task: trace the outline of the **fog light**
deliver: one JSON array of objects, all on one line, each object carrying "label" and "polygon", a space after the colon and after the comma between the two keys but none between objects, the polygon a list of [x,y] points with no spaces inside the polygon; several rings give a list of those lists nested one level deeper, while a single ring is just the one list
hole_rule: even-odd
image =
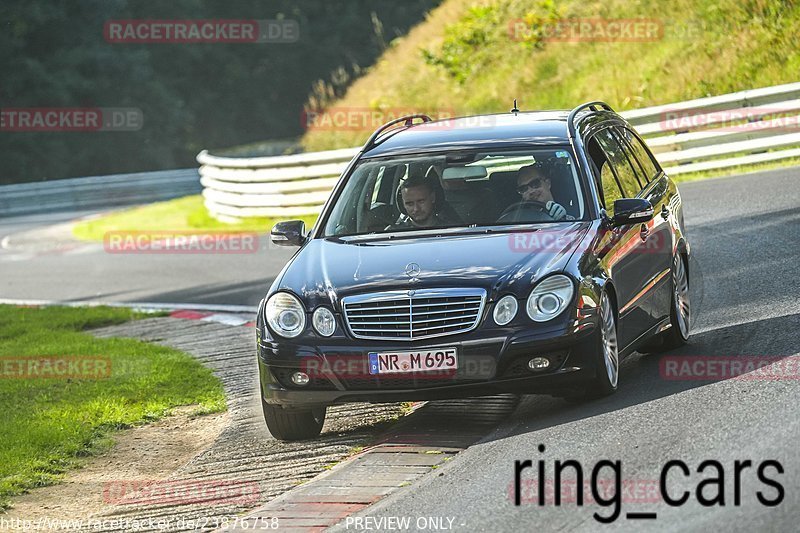
[{"label": "fog light", "polygon": [[296,385],[303,386],[307,385],[309,382],[309,377],[306,373],[302,372],[295,372],[291,377],[292,382]]},{"label": "fog light", "polygon": [[499,300],[495,308],[493,315],[495,321],[498,325],[503,326],[509,323],[516,315],[518,308],[518,304],[516,298],[512,295],[507,295]]},{"label": "fog light", "polygon": [[529,360],[528,365],[529,369],[534,371],[543,370],[549,367],[550,363],[549,359],[542,357],[536,357]]},{"label": "fog light", "polygon": [[334,333],[336,324],[335,323],[335,319],[333,313],[328,309],[324,307],[319,307],[313,314],[313,324],[314,328],[320,335],[328,337]]}]

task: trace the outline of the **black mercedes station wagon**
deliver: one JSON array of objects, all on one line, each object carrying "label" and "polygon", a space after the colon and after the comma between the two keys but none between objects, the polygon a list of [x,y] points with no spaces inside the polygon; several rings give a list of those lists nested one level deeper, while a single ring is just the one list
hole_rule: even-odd
[{"label": "black mercedes station wagon", "polygon": [[591,102],[569,111],[520,112],[434,121],[423,115],[404,117],[379,128],[350,163],[309,233],[300,220],[276,224],[270,236],[275,244],[300,247],[274,282],[259,308],[256,333],[263,411],[272,436],[285,440],[312,438],[320,433],[328,404],[348,402],[387,402],[477,396],[507,392],[547,394],[578,401],[610,394],[618,388],[620,359],[631,353],[664,350],[686,343],[690,333],[689,254],[680,194],[634,129],[604,102]]}]

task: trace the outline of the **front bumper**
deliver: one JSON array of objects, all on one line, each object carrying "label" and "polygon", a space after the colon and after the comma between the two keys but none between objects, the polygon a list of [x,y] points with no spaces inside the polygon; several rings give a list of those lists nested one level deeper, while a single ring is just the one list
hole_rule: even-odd
[{"label": "front bumper", "polygon": [[[599,335],[597,309],[587,309],[556,324],[533,324],[526,328],[479,328],[468,333],[408,343],[359,340],[350,338],[326,339],[295,343],[271,338],[267,329],[260,329],[258,337],[258,360],[262,397],[265,402],[290,407],[300,407],[351,402],[386,402],[442,399],[512,393],[567,394],[580,391],[586,383],[595,376]],[[447,372],[423,372],[374,376],[368,372],[368,353],[438,348],[456,347],[458,351],[458,370]],[[551,363],[546,370],[532,371],[527,368],[528,359],[538,356],[547,357]],[[306,385],[300,386],[291,383],[290,375],[298,371],[306,372],[312,380]]]}]

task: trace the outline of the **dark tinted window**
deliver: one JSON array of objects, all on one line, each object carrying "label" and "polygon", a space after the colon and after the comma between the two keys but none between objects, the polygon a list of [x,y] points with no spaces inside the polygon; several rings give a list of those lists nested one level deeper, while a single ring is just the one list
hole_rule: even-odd
[{"label": "dark tinted window", "polygon": [[625,197],[635,197],[642,187],[640,184],[635,171],[622,147],[610,128],[606,128],[594,136],[596,138],[614,169],[616,175]]},{"label": "dark tinted window", "polygon": [[628,142],[635,158],[641,167],[648,182],[654,178],[658,174],[658,169],[649,152],[638,137],[626,128],[619,128],[619,132],[623,135]]},{"label": "dark tinted window", "polygon": [[613,127],[614,136],[633,170],[636,177],[637,182],[640,189],[647,185],[649,181],[647,174],[635,156],[631,146],[626,140],[630,135],[630,131],[620,127]]},{"label": "dark tinted window", "polygon": [[614,201],[623,197],[622,193],[608,158],[595,137],[592,137],[587,143],[587,150],[590,160],[597,185],[601,195],[601,203],[605,208],[609,216],[613,216],[614,212]]},{"label": "dark tinted window", "polygon": [[[571,153],[564,148],[543,147],[523,150],[482,152],[478,151],[464,151],[361,160],[348,178],[327,219],[324,236],[375,234],[435,228],[463,228],[488,225],[555,223],[567,220],[581,219],[585,214],[580,180]],[[564,211],[552,216],[546,207],[549,202],[560,204]]]}]

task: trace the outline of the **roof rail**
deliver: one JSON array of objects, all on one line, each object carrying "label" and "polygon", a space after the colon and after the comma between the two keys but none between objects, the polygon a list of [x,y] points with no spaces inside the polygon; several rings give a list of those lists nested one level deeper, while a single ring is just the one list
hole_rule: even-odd
[{"label": "roof rail", "polygon": [[378,144],[378,139],[382,134],[386,133],[388,129],[400,123],[404,123],[404,126],[400,128],[394,128],[398,132],[412,126],[414,119],[421,119],[423,123],[431,122],[432,120],[428,115],[420,114],[414,114],[398,118],[391,121],[378,128],[370,137],[365,144],[360,153],[366,152]]},{"label": "roof rail", "polygon": [[592,101],[580,105],[574,108],[570,113],[567,120],[568,126],[568,130],[570,138],[575,138],[576,128],[575,120],[579,112],[585,109],[592,111],[598,111],[600,107],[603,110],[614,112],[610,105],[602,101]]}]

